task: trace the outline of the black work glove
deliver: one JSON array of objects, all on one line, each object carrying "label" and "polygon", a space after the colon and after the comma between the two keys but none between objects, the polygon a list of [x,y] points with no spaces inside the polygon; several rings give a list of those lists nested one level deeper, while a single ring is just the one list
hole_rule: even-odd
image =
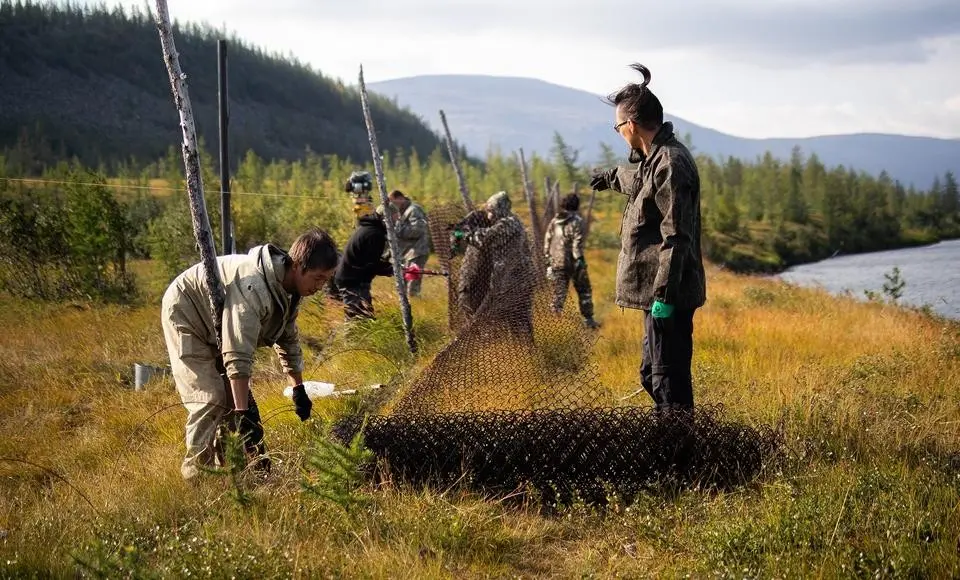
[{"label": "black work glove", "polygon": [[591,175],[590,186],[592,190],[601,191],[610,189],[610,172],[606,170],[597,170]]},{"label": "black work glove", "polygon": [[231,432],[247,437],[252,445],[259,443],[263,438],[263,430],[259,420],[259,414],[252,409],[244,410],[233,410],[228,413],[224,420]]},{"label": "black work glove", "polygon": [[263,444],[264,433],[258,409],[254,406],[244,410],[233,410],[227,414],[224,421],[228,429],[239,436],[243,442],[244,449],[249,456],[263,455],[266,451]]},{"label": "black work glove", "polygon": [[[225,416],[222,428],[234,433],[241,439],[246,456],[254,462],[253,467],[256,472],[267,473],[271,472],[272,463],[266,452],[264,441],[264,433],[258,410],[254,402],[248,409],[242,411],[232,410]],[[220,439],[224,435],[220,433],[216,439]],[[222,442],[214,444],[220,445],[222,454]]]},{"label": "black work glove", "polygon": [[304,385],[302,383],[293,387],[292,400],[295,406],[295,411],[298,416],[303,422],[311,416],[312,402],[306,393]]}]

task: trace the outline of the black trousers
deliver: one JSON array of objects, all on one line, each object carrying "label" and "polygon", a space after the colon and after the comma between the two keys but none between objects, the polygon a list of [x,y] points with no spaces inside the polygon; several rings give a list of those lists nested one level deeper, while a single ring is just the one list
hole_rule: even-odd
[{"label": "black trousers", "polygon": [[655,319],[649,311],[644,311],[644,324],[645,328],[640,373],[641,385],[651,397],[657,409],[684,408],[693,408],[692,374],[691,370],[693,350],[693,319],[695,310],[683,310],[675,309],[671,317],[664,319]]},{"label": "black trousers", "polygon": [[554,272],[552,309],[557,312],[562,312],[568,292],[570,282],[572,282],[579,299],[579,309],[582,316],[586,319],[593,319],[594,311],[591,281],[586,267],[578,269],[574,268],[570,270],[562,269]]},{"label": "black trousers", "polygon": [[372,284],[369,282],[356,282],[349,285],[340,286],[340,297],[344,306],[345,314],[347,319],[375,319],[374,312],[373,301],[371,291]]}]

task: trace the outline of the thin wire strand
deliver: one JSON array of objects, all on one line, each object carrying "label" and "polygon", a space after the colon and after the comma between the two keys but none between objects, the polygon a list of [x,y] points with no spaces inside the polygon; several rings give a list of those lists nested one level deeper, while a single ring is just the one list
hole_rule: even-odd
[{"label": "thin wire strand", "polygon": [[[142,185],[132,185],[113,183],[87,182],[25,178],[20,178],[0,177],[0,180],[16,183],[21,183],[31,185],[71,185],[94,186],[106,187],[116,189],[127,189],[157,191],[174,192],[178,193],[187,191],[177,188]],[[231,191],[230,195],[244,195],[253,196],[276,197],[296,198],[320,200],[324,198],[319,195],[287,194],[277,193]],[[216,193],[224,193],[218,189]]]}]

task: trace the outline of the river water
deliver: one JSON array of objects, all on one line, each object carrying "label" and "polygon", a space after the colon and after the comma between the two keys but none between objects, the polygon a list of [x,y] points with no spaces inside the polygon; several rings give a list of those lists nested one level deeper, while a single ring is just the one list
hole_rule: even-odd
[{"label": "river water", "polygon": [[884,275],[891,272],[894,267],[899,267],[901,279],[906,282],[900,303],[918,306],[929,305],[935,312],[953,319],[960,319],[960,240],[950,240],[927,246],[880,252],[842,256],[808,264],[793,267],[778,276],[785,281],[802,286],[819,286],[832,293],[838,294],[850,289],[856,297],[865,299],[864,290],[875,291],[882,294],[882,288],[886,280]]}]

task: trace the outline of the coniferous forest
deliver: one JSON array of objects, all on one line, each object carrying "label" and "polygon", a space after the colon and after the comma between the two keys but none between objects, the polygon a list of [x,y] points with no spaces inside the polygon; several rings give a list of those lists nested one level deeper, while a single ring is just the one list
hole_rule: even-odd
[{"label": "coniferous forest", "polygon": [[[125,270],[126,259],[156,259],[171,275],[195,258],[184,189],[177,120],[152,21],[142,12],[4,1],[0,6],[0,68],[5,82],[0,109],[0,240],[2,254],[21,255],[15,249],[30,246],[32,255],[22,258],[39,281],[19,290],[51,298],[73,292],[119,298],[132,288]],[[922,191],[907,188],[883,174],[874,177],[851,167],[829,167],[796,148],[791,158],[719,159],[697,155],[702,180],[703,244],[707,259],[736,271],[776,272],[786,267],[839,254],[888,249],[960,236],[960,196],[955,175],[946,172]],[[373,170],[357,91],[287,57],[269,54],[230,39],[231,150],[234,229],[238,252],[265,240],[287,245],[304,228],[321,225],[343,243],[353,227],[352,214],[341,184],[354,169]],[[419,118],[386,99],[374,97],[373,108],[389,188],[405,190],[427,208],[459,200],[455,174],[440,140]],[[191,91],[201,136],[208,206],[215,230],[219,230],[219,168],[213,154],[217,141],[216,30],[191,25],[175,30],[183,62],[189,63]],[[559,128],[550,154],[528,156],[530,181],[543,209],[544,181],[558,182],[564,193],[578,187],[588,206],[587,184],[592,168],[623,162],[622,153],[605,147],[602,159],[584,159],[565,143]],[[481,159],[463,156],[467,182],[475,202],[503,189],[523,200],[522,182],[515,152],[491,150]],[[624,201],[614,192],[600,192],[595,199],[590,246],[617,248],[619,217]]]}]

